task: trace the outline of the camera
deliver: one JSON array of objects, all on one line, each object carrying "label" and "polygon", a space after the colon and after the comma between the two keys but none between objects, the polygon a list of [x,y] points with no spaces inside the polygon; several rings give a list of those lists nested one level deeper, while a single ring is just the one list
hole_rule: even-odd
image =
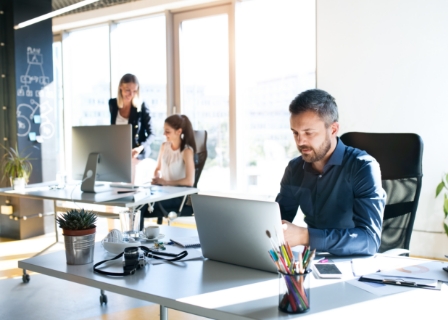
[{"label": "camera", "polygon": [[144,267],[146,265],[146,261],[144,255],[140,253],[139,248],[137,247],[126,247],[124,250],[124,263],[123,268],[125,273],[128,273],[133,274],[137,270]]}]

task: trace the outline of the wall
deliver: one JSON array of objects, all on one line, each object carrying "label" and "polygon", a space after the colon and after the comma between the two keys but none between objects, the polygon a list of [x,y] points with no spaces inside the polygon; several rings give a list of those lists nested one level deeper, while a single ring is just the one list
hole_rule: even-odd
[{"label": "wall", "polygon": [[411,242],[411,253],[415,255],[436,258],[442,258],[444,254],[448,254],[448,237],[442,233],[443,212],[442,207],[442,199],[435,199],[435,189],[443,173],[448,171],[448,149],[444,140],[446,132],[448,113],[448,75],[448,0],[317,0],[317,87],[327,91],[336,98],[340,111],[341,134],[348,131],[383,132],[414,132],[420,135],[424,142],[423,183],[419,206]]},{"label": "wall", "polygon": [[[9,146],[15,147],[17,145],[22,155],[30,155],[33,170],[28,183],[37,183],[43,181],[43,155],[47,155],[47,166],[51,161],[52,145],[47,142],[54,140],[54,124],[53,97],[50,87],[53,79],[52,43],[51,20],[46,20],[25,28],[15,30],[13,26],[51,10],[51,0],[0,0],[0,6],[4,22],[1,35],[6,51],[2,58],[2,75],[5,71],[5,78],[7,82],[5,93],[8,97],[5,104],[7,108],[2,112],[1,123],[7,118],[7,132],[5,133]],[[8,200],[13,206],[13,213],[14,219],[4,215],[0,215],[0,236],[16,239],[24,239],[44,233],[43,219],[38,216],[43,212],[42,201],[25,199],[1,197],[0,201],[2,205]]]}]

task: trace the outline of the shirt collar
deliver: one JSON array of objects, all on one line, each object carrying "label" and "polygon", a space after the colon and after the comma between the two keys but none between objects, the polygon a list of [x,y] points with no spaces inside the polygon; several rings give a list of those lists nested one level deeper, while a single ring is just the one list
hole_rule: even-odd
[{"label": "shirt collar", "polygon": [[[325,165],[323,171],[324,172],[326,172],[330,166],[337,165],[341,165],[342,163],[346,147],[341,140],[337,136],[337,144],[335,149],[333,153],[330,157],[328,161]],[[314,170],[309,162],[304,162],[303,169],[308,170],[306,171],[313,172]]]},{"label": "shirt collar", "polygon": [[324,172],[327,166],[334,165],[341,165],[343,160],[344,155],[346,146],[343,143],[339,138],[338,136],[337,138],[337,144],[335,149],[329,160],[326,164],[324,168]]}]

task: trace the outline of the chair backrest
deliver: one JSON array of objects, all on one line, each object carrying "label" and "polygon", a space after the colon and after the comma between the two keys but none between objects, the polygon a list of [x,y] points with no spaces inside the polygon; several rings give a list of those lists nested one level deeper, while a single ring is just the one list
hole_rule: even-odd
[{"label": "chair backrest", "polygon": [[387,199],[383,219],[383,224],[381,242],[379,253],[392,249],[398,248],[409,249],[410,241],[421,189],[422,177],[422,168],[423,142],[420,136],[416,134],[406,133],[372,133],[350,132],[342,135],[340,138],[344,144],[363,150],[375,158],[378,162],[380,166],[382,178],[382,185],[387,194]]},{"label": "chair backrest", "polygon": [[208,155],[206,143],[207,143],[207,131],[203,130],[196,130],[194,131],[196,147],[195,162],[195,178],[194,187],[196,188],[203,169]]}]

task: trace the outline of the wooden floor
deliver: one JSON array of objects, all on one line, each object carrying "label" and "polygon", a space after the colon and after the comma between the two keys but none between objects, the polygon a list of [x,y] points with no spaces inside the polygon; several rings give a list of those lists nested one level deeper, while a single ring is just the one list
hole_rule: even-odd
[{"label": "wooden floor", "polygon": [[[35,273],[29,272],[31,281],[25,285],[22,281],[22,269],[17,268],[17,261],[28,258],[50,246],[46,253],[64,249],[63,238],[61,234],[59,238],[61,242],[51,246],[55,240],[53,216],[45,217],[46,235],[18,241],[0,237],[0,319],[4,320],[11,319],[34,319],[51,320],[90,319],[119,320],[159,319],[159,305],[154,304],[144,301],[106,292],[109,304],[101,306],[99,300],[100,290]],[[118,220],[99,219],[96,238],[101,240],[108,233],[109,229],[115,227],[119,229]],[[205,318],[169,309],[167,317],[171,320],[196,320]],[[187,227],[194,227],[194,224],[178,222],[176,226]]]}]

